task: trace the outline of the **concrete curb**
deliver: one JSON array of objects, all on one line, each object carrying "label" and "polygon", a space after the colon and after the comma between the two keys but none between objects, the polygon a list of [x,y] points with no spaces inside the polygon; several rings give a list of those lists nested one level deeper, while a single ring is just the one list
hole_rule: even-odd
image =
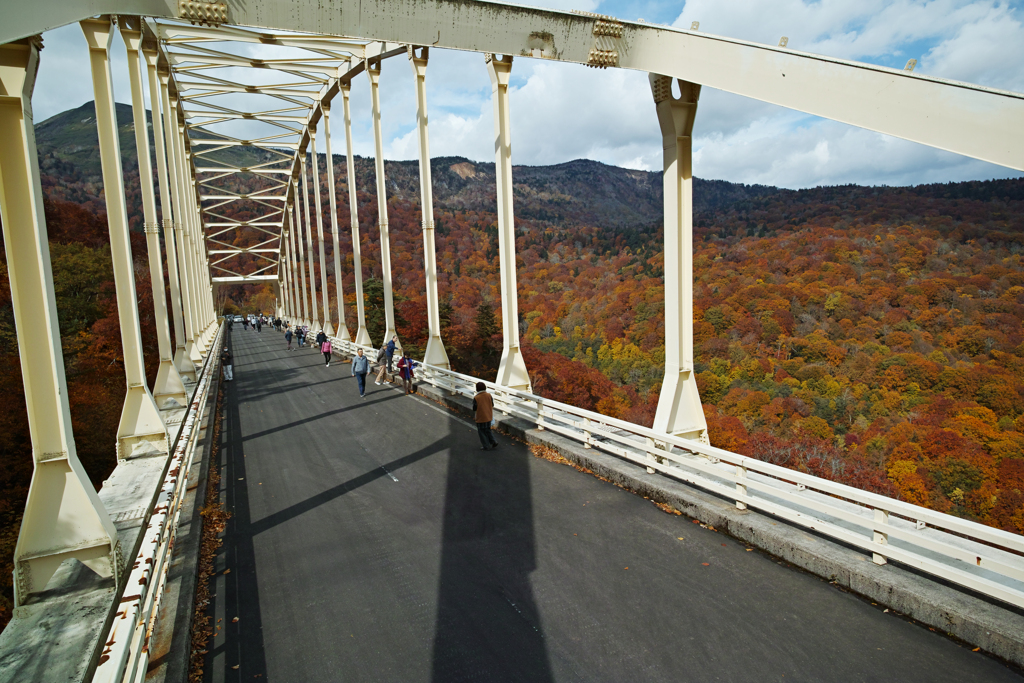
[{"label": "concrete curb", "polygon": [[[946,634],[970,644],[1018,666],[1024,666],[1024,613],[990,601],[965,590],[891,563],[880,566],[873,563],[870,555],[758,511],[740,511],[734,504],[705,491],[658,474],[648,474],[644,468],[548,431],[542,431],[528,421],[497,415],[498,430],[523,440],[552,448],[569,461],[634,492],[671,506],[687,515],[803,569]],[[463,416],[472,416],[471,400],[422,383],[417,386],[418,394],[442,404]]]}]

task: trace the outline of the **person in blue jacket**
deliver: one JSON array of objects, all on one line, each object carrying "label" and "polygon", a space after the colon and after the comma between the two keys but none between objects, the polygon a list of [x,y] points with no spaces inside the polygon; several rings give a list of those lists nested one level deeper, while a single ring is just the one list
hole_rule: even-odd
[{"label": "person in blue jacket", "polygon": [[395,352],[397,336],[393,336],[391,340],[389,340],[386,346],[387,364],[387,370],[389,374],[394,372],[393,369],[393,357]]},{"label": "person in blue jacket", "polygon": [[352,375],[356,377],[361,398],[365,398],[365,384],[366,378],[369,368],[368,358],[364,356],[362,349],[357,349],[357,355],[353,358],[351,366]]}]

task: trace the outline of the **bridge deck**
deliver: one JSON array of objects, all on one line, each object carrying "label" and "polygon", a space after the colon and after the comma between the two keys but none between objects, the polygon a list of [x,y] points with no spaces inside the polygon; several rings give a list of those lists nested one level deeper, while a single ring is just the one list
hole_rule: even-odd
[{"label": "bridge deck", "polygon": [[267,328],[260,334],[235,327],[231,344],[235,357],[235,381],[227,383],[221,439],[222,494],[232,516],[219,556],[210,612],[219,629],[206,660],[206,680],[215,681],[752,681],[1022,681],[1019,672],[782,563],[682,517],[664,514],[646,500],[586,474],[532,456],[526,446],[499,435],[500,449],[481,453],[473,426],[429,401],[370,383],[365,399],[360,399],[347,363],[324,368],[321,356],[308,349],[285,352],[282,336]]}]

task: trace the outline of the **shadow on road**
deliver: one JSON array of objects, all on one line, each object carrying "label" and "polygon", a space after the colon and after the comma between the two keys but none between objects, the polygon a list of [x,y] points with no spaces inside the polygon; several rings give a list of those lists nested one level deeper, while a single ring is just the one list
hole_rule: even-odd
[{"label": "shadow on road", "polygon": [[545,682],[553,680],[543,633],[529,578],[536,565],[531,486],[528,468],[529,453],[523,448],[511,448],[503,438],[504,447],[490,452],[453,448],[449,460],[442,537],[442,549],[437,614],[433,652],[432,679],[435,683],[472,680]]}]

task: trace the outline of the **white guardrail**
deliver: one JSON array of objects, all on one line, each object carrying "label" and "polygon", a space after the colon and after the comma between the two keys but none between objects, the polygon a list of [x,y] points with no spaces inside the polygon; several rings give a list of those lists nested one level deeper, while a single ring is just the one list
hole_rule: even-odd
[{"label": "white guardrail", "polygon": [[[1024,608],[1024,536],[1015,534],[706,445],[698,442],[655,432],[651,429],[527,393],[485,382],[499,412],[534,423],[539,427],[646,467],[648,472],[657,473],[691,484],[733,501],[739,509],[757,509],[870,552],[875,563],[883,564],[889,559],[1016,606]],[[477,378],[420,363],[416,370],[417,379],[444,390],[467,397],[475,395]],[[332,338],[333,349],[353,355],[358,347],[373,359],[375,349]]]},{"label": "white guardrail", "polygon": [[149,658],[149,642],[153,632],[170,562],[181,509],[188,483],[188,477],[199,442],[203,416],[214,371],[218,368],[224,328],[222,324],[208,352],[185,418],[182,423],[168,467],[145,530],[138,554],[134,559],[125,587],[93,678],[93,683],[140,683],[145,679]]}]

